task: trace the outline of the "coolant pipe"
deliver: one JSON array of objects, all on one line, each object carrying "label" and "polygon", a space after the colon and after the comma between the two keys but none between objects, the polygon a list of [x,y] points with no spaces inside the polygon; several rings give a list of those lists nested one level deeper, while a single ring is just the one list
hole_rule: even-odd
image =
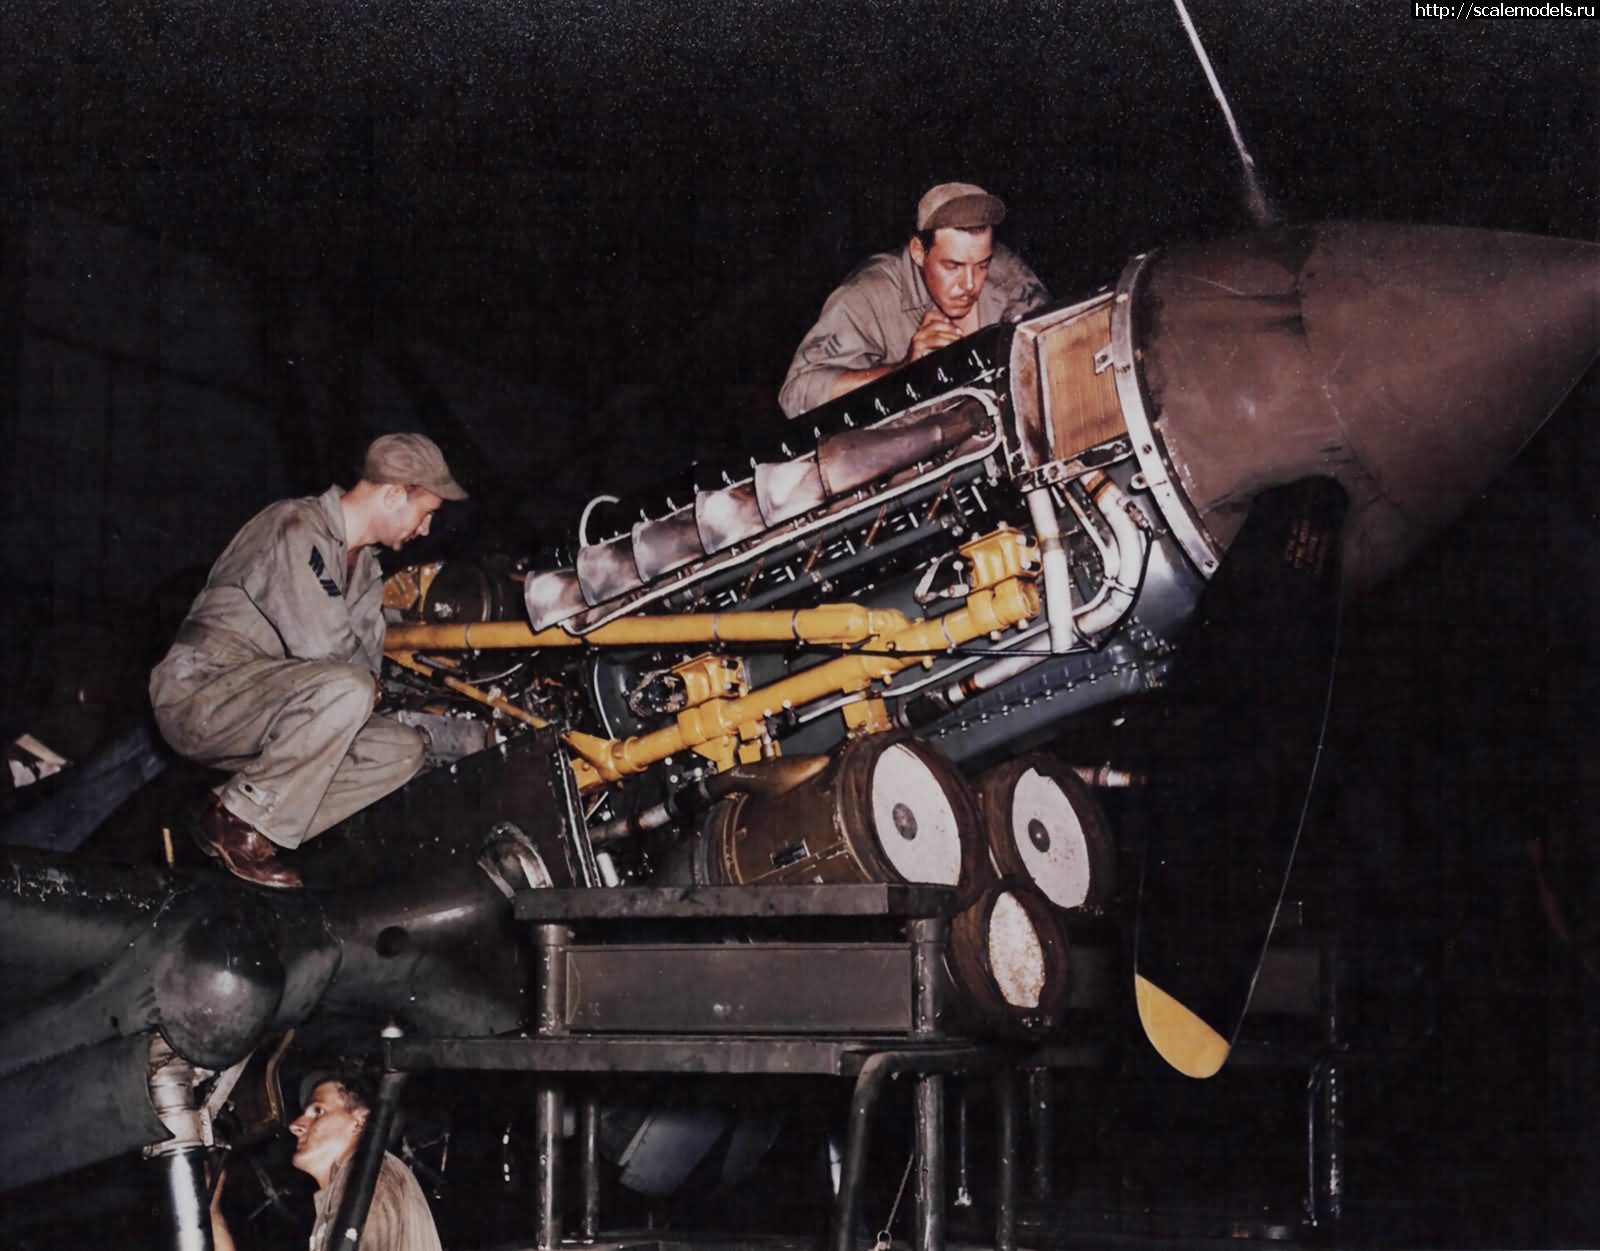
[{"label": "coolant pipe", "polygon": [[1047,486],[1028,492],[1026,496],[1030,515],[1040,551],[1044,581],[1044,599],[1049,628],[1051,652],[1061,654],[1070,651],[1076,638],[1072,615],[1070,569],[1051,488]]},{"label": "coolant pipe", "polygon": [[[1111,627],[1123,617],[1133,602],[1148,558],[1149,544],[1147,537],[1130,513],[1127,498],[1114,481],[1103,473],[1096,472],[1082,479],[1085,489],[1112,532],[1114,547],[1119,555],[1114,572],[1108,567],[1105,581],[1089,607],[1076,618],[1076,627],[1082,634],[1093,635]],[[1045,570],[1048,579],[1049,567],[1047,556]],[[1048,603],[1049,585],[1047,580],[1046,593]]]},{"label": "coolant pipe", "polygon": [[[1084,535],[1093,543],[1100,556],[1102,569],[1102,581],[1095,593],[1079,609],[1080,615],[1095,610],[1109,592],[1109,583],[1119,577],[1124,556],[1113,538],[1102,537],[1101,528],[1091,519],[1090,511],[1099,509],[1086,497],[1080,502],[1080,492],[1070,489],[1064,490],[1064,498],[1077,519]],[[1095,474],[1089,480],[1097,484],[1106,477],[1102,474]],[[1105,518],[1105,524],[1109,529],[1111,519]]]},{"label": "coolant pipe", "polygon": [[[1084,478],[1085,489],[1113,535],[1109,544],[1101,540],[1085,516],[1079,519],[1101,551],[1105,578],[1092,600],[1072,618],[1066,554],[1048,487],[1028,494],[1029,507],[1043,556],[1046,613],[1048,617],[1052,654],[1069,650],[1078,638],[1105,630],[1121,619],[1132,604],[1150,550],[1147,537],[1128,511],[1127,499],[1113,480],[1099,471]],[[982,691],[997,687],[1043,662],[1040,655],[1016,655],[988,664],[944,688],[919,715],[908,710],[911,723],[919,723],[937,716]],[[1057,623],[1062,621],[1071,621],[1064,646]],[[1064,585],[1058,590],[1052,583],[1052,567]],[[1131,580],[1121,576],[1124,569],[1135,571]],[[1056,612],[1057,605],[1065,603],[1064,611]]]},{"label": "coolant pipe", "polygon": [[1000,660],[979,669],[945,689],[943,696],[949,707],[953,707],[981,691],[992,689],[1034,667],[1046,659],[1042,655],[1024,654]]},{"label": "coolant pipe", "polygon": [[[897,690],[899,705],[898,719],[903,728],[914,729],[937,719],[978,692],[991,689],[1027,671],[1046,660],[1048,653],[1035,653],[1009,656],[985,665],[942,687],[913,699],[912,695],[926,687],[948,679],[949,673],[936,673]],[[1022,646],[1049,627],[1047,621],[1021,630],[1004,647]]]}]

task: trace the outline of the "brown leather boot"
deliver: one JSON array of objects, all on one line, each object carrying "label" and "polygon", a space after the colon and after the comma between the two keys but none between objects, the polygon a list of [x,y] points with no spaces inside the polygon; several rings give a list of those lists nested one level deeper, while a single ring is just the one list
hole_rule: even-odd
[{"label": "brown leather boot", "polygon": [[224,807],[214,794],[205,805],[192,831],[196,843],[205,854],[219,860],[231,874],[249,883],[275,889],[295,889],[303,886],[303,880],[296,870],[279,860],[272,842]]}]

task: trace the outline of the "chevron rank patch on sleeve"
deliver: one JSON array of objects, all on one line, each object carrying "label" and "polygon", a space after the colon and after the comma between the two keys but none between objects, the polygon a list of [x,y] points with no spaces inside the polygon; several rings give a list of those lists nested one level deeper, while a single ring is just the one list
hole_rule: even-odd
[{"label": "chevron rank patch on sleeve", "polygon": [[342,596],[342,591],[332,579],[326,576],[326,565],[319,549],[313,547],[310,552],[309,565],[325,592],[331,597],[338,598]]}]

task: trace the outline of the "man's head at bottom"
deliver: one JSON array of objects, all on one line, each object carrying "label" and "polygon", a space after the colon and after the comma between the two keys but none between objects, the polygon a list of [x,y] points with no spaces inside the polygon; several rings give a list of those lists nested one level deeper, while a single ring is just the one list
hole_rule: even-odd
[{"label": "man's head at bottom", "polygon": [[327,1186],[332,1172],[351,1157],[371,1113],[372,1095],[364,1078],[350,1074],[329,1077],[315,1084],[300,1115],[289,1125],[289,1132],[297,1139],[292,1161],[294,1167],[314,1178],[320,1188]]}]

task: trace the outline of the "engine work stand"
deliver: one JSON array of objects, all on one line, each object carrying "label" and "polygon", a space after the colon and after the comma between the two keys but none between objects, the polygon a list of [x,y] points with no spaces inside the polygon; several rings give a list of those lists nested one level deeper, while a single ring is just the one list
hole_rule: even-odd
[{"label": "engine work stand", "polygon": [[991,1073],[997,1090],[996,1251],[1014,1251],[1018,1173],[1018,1114],[1012,1053],[1006,1047],[944,1037],[945,947],[956,894],[940,886],[872,885],[547,889],[520,892],[513,903],[517,919],[532,924],[539,978],[537,1027],[534,1035],[483,1039],[403,1040],[389,1044],[389,1063],[398,1070],[511,1070],[537,1073],[537,1246],[556,1248],[563,1242],[561,1132],[570,1078],[588,1074],[579,1097],[578,1167],[582,1190],[580,1239],[591,1242],[599,1236],[598,1098],[593,1079],[606,1074],[826,1075],[854,1079],[847,1143],[830,1225],[831,1251],[853,1251],[873,1110],[887,1081],[904,1074],[914,1078],[914,1251],[941,1251],[945,1244],[945,1075],[978,1072]]}]

